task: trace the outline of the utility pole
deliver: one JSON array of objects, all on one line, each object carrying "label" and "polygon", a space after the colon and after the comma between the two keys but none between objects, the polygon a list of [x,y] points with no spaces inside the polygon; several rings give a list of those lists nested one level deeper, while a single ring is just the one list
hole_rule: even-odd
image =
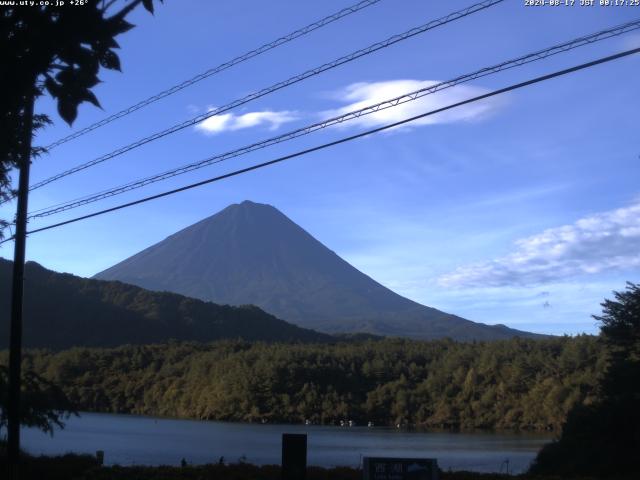
[{"label": "utility pole", "polygon": [[33,114],[35,93],[33,89],[34,82],[29,84],[23,114],[23,130],[22,149],[19,160],[19,182],[17,200],[16,225],[12,285],[11,308],[8,398],[8,480],[17,480],[20,455],[20,412],[22,337],[24,270],[26,242],[26,231],[29,187],[29,177],[33,123]]}]

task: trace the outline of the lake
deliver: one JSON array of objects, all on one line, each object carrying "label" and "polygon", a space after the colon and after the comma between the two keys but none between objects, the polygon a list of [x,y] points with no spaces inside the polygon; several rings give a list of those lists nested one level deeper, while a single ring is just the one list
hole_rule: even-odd
[{"label": "lake", "polygon": [[327,467],[336,466],[359,467],[362,456],[414,457],[437,458],[442,469],[494,472],[505,471],[508,460],[511,473],[520,473],[526,469],[541,447],[553,438],[547,434],[515,433],[462,433],[411,431],[380,427],[352,427],[230,423],[158,418],[129,415],[82,413],[79,418],[72,417],[67,421],[65,430],[57,430],[52,438],[35,429],[23,428],[22,433],[22,445],[29,453],[53,455],[70,452],[95,454],[96,450],[105,450],[105,464],[134,465],[178,465],[183,457],[191,464],[216,463],[222,455],[226,463],[237,463],[241,457],[246,457],[246,462],[258,465],[279,464],[281,459],[281,433],[308,433],[308,464]]}]

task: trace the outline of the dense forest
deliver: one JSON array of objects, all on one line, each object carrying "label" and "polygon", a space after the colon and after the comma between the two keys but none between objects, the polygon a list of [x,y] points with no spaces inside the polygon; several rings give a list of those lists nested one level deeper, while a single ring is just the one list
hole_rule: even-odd
[{"label": "dense forest", "polygon": [[[358,425],[371,421],[378,425],[411,425],[437,428],[556,429],[563,423],[569,410],[576,404],[589,405],[595,401],[594,385],[606,366],[604,350],[598,337],[579,336],[536,340],[517,339],[483,343],[458,343],[448,340],[425,342],[393,339],[343,342],[335,344],[272,344],[224,341],[209,344],[177,343],[141,346],[125,346],[109,349],[75,348],[57,353],[32,350],[25,353],[24,367],[59,385],[79,410],[128,413],[202,419],[259,422],[304,422],[334,424],[342,420],[354,420]],[[0,363],[6,362],[6,351],[0,354]]]},{"label": "dense forest", "polygon": [[[331,336],[295,326],[279,319],[254,306],[235,307],[210,303],[167,292],[153,292],[134,286],[115,281],[99,281],[51,271],[33,262],[27,262],[25,274],[24,329],[23,343],[26,347],[61,349],[79,345],[98,347],[107,347],[128,344],[166,343],[170,339],[205,342],[223,339],[236,339],[286,342],[291,341],[321,342],[334,340]],[[10,286],[12,262],[0,258],[0,311],[9,312]],[[0,348],[8,347],[9,315],[1,315],[0,320]]]}]

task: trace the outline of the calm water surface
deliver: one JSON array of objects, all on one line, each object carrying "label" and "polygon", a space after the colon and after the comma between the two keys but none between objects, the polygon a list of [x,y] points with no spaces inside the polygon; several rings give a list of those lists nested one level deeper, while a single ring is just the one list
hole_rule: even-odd
[{"label": "calm water surface", "polygon": [[266,425],[167,419],[127,415],[82,413],[80,418],[70,418],[64,430],[57,430],[53,438],[33,429],[22,429],[22,442],[25,449],[34,454],[62,454],[68,452],[95,454],[96,450],[104,450],[106,464],[178,465],[182,457],[192,464],[213,463],[223,455],[226,463],[236,463],[243,455],[247,462],[258,465],[281,463],[281,433],[308,433],[308,465],[358,467],[362,456],[394,456],[436,458],[443,469],[497,472],[505,469],[504,462],[508,459],[510,472],[517,473],[525,470],[543,445],[552,439],[550,435],[531,434],[414,432],[388,428],[344,427],[266,424]]}]

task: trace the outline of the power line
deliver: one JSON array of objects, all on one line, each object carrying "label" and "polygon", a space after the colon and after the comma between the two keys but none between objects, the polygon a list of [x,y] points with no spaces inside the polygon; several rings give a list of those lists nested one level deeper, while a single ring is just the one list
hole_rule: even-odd
[{"label": "power line", "polygon": [[30,191],[39,188],[60,179],[111,159],[151,142],[194,125],[213,116],[217,115],[284,88],[372,53],[430,30],[481,11],[504,1],[505,0],[486,0],[473,5],[399,34],[393,36],[335,60],[314,68],[236,100],[228,104],[192,118],[129,144],[97,158],[72,168],[41,181],[31,186]]},{"label": "power line", "polygon": [[29,219],[45,217],[85,205],[139,188],[233,158],[286,141],[338,124],[418,99],[456,85],[536,61],[586,45],[616,36],[640,28],[640,20],[636,20],[566,42],[488,67],[424,88],[316,123],[258,142],[227,152],[220,154],[161,173],[93,194],[37,210],[31,213]]},{"label": "power line", "polygon": [[135,104],[58,140],[44,147],[49,150],[75,139],[160,100],[205,79],[262,54],[314,31],[347,16],[380,2],[381,0],[364,0],[355,4],[279,38],[221,64],[143,100]]},{"label": "power line", "polygon": [[[195,188],[272,165],[360,138],[406,124],[428,116],[434,115],[448,110],[538,83],[625,57],[633,54],[640,53],[640,48],[635,48],[565,69],[541,76],[519,83],[440,108],[396,122],[353,135],[277,158],[272,160],[238,170],[157,194],[85,215],[29,231],[28,234],[37,233],[133,206]],[[13,240],[12,237],[0,242],[0,244]]]}]

